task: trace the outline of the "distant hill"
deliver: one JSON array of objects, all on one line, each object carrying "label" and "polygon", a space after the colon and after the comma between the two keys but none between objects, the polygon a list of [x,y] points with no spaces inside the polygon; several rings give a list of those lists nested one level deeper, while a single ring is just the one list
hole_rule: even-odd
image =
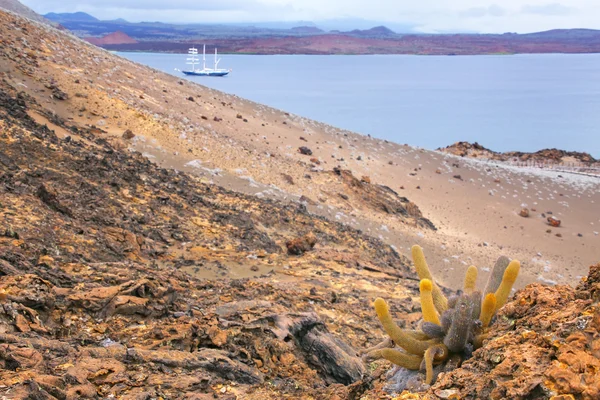
[{"label": "distant hill", "polygon": [[77,12],[73,13],[48,13],[43,16],[48,19],[59,23],[72,22],[76,21],[79,22],[99,22],[100,20],[96,18],[91,15],[84,12]]},{"label": "distant hill", "polygon": [[364,30],[360,30],[356,29],[346,33],[358,37],[374,38],[391,37],[395,37],[398,35],[394,31],[384,26],[378,26],[370,29]]},{"label": "distant hill", "polygon": [[[304,21],[273,23],[205,23],[179,24],[156,22],[129,22],[121,18],[108,21],[100,20],[85,12],[71,13],[50,13],[45,15],[78,36],[107,49],[129,51],[187,52],[189,42],[212,43],[224,52],[262,54],[400,54],[445,55],[568,53],[600,53],[600,30],[586,29],[561,29],[525,34],[510,33],[500,34],[457,33],[447,34],[429,34],[407,33],[411,29],[395,24],[365,25],[373,21],[361,20],[347,20],[331,21],[334,26],[348,26],[348,29],[328,30],[323,24]],[[19,3],[14,0],[0,0],[0,4],[4,2]]]},{"label": "distant hill", "polygon": [[291,28],[291,31],[298,33],[311,34],[319,34],[324,33],[324,31],[316,27],[312,26],[297,26],[299,27],[295,27]]},{"label": "distant hill", "polygon": [[129,36],[126,33],[119,31],[112,33],[100,38],[88,37],[90,38],[85,38],[87,41],[98,46],[110,45],[131,44],[135,44],[139,42]]},{"label": "distant hill", "polygon": [[551,39],[570,39],[579,40],[591,38],[593,39],[597,38],[600,34],[600,30],[588,29],[554,29],[554,30],[525,34],[519,36],[530,38]]},{"label": "distant hill", "polygon": [[0,8],[13,12],[24,17],[26,17],[32,20],[47,24],[49,25],[56,26],[57,24],[49,20],[38,14],[34,11],[28,7],[24,5],[17,0],[0,0]]}]

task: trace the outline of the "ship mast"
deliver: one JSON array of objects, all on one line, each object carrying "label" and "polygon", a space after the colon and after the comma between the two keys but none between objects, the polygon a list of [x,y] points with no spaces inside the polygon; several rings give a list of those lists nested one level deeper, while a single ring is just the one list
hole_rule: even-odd
[{"label": "ship mast", "polygon": [[217,59],[217,49],[215,46],[215,64],[214,69],[217,70],[218,68],[218,64],[220,60]]},{"label": "ship mast", "polygon": [[193,47],[188,50],[188,53],[190,57],[187,58],[187,64],[192,66],[192,71],[196,70],[195,69],[195,64],[196,64],[198,60],[196,56],[198,53],[196,48]]}]

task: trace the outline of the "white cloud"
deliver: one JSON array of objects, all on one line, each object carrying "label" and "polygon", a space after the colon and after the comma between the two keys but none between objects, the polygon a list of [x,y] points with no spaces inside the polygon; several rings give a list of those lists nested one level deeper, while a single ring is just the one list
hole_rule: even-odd
[{"label": "white cloud", "polygon": [[531,5],[527,4],[522,7],[522,11],[525,13],[545,15],[555,15],[553,16],[567,15],[571,13],[576,11],[576,9],[557,3],[549,3],[551,4],[535,5]]},{"label": "white cloud", "polygon": [[460,12],[459,15],[463,17],[467,17],[478,18],[486,16],[494,16],[498,17],[506,15],[506,10],[495,4],[488,7],[473,7],[466,10]]},{"label": "white cloud", "polygon": [[416,26],[418,31],[429,32],[461,31],[493,33],[512,32],[530,32],[556,28],[585,28],[600,29],[600,0],[558,0],[564,3],[548,0],[452,0],[421,0],[417,1],[396,0],[266,0],[51,0],[20,0],[40,13],[84,11],[102,19],[124,18],[132,21],[197,22],[245,22],[310,20],[316,22],[329,19],[358,18],[383,23]]}]

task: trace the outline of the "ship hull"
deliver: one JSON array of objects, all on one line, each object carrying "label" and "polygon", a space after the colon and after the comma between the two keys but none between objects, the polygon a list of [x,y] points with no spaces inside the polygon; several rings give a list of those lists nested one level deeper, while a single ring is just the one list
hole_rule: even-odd
[{"label": "ship hull", "polygon": [[185,75],[194,76],[225,76],[230,72],[228,71],[182,71]]}]

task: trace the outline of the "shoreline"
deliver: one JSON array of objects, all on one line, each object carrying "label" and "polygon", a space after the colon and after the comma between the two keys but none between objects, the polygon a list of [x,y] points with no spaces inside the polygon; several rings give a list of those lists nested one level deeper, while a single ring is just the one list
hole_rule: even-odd
[{"label": "shoreline", "polygon": [[[170,58],[176,56],[165,53],[143,53],[116,53],[119,56],[167,73],[177,78],[223,91],[241,98],[252,98],[255,103],[268,105],[272,108],[284,112],[290,112],[308,119],[315,120],[334,128],[357,133],[399,143],[406,143],[409,139],[402,131],[389,135],[397,130],[392,111],[389,106],[363,116],[359,106],[355,106],[354,116],[348,117],[345,110],[352,105],[333,97],[325,97],[319,102],[328,104],[330,113],[326,114],[309,106],[310,102],[317,100],[311,93],[316,89],[317,82],[308,89],[309,93],[296,96],[294,101],[287,100],[273,84],[259,85],[246,83],[254,70],[240,70],[243,58],[233,62],[233,75],[223,78],[189,78],[178,74],[166,66],[178,62]],[[486,135],[480,135],[476,138],[469,134],[470,130],[478,128],[475,123],[462,124],[461,128],[468,134],[462,137],[448,131],[449,141],[445,141],[444,135],[438,133],[430,134],[443,127],[442,123],[436,124],[426,123],[427,132],[423,132],[425,128],[419,128],[415,118],[425,117],[419,113],[419,116],[409,120],[407,129],[418,129],[418,139],[410,141],[412,145],[431,150],[446,146],[465,137],[472,141],[477,140],[488,142],[490,147],[496,148],[500,145],[503,153],[512,152],[520,140],[510,140],[510,147],[497,140],[486,140]],[[579,149],[570,147],[570,143],[566,142],[558,129],[545,144],[549,146],[576,152],[583,147],[580,142]],[[521,147],[521,152],[534,153],[545,147],[532,147],[533,139]],[[520,131],[537,128],[533,121],[527,120],[519,125]],[[344,61],[332,61],[328,68],[335,69],[344,68]],[[370,97],[370,101],[386,94],[381,89]],[[506,121],[496,117],[495,121],[503,128],[507,125]],[[268,94],[252,94],[250,89],[256,89],[259,93],[266,90]],[[451,124],[457,122],[450,118],[446,118],[443,124]],[[286,90],[295,90],[297,85],[287,84]],[[167,57],[152,62],[152,55]],[[291,60],[281,61],[283,67],[289,67]],[[579,127],[587,133],[588,125],[584,124]],[[497,134],[503,129],[495,128],[492,133]],[[494,118],[493,115],[486,114],[481,118]],[[551,128],[547,123],[538,129]],[[403,97],[400,104],[410,100]],[[305,57],[309,61],[311,56],[292,56],[296,57]],[[419,100],[427,102],[427,95]],[[371,124],[366,121],[376,119],[375,123]],[[432,107],[440,107],[443,105],[435,103]],[[332,84],[333,91],[338,84]],[[596,147],[594,142],[590,144],[592,148]],[[235,76],[237,70],[241,75]],[[485,98],[492,101],[489,95]],[[141,54],[136,59],[135,54]],[[453,119],[460,120],[461,116]],[[464,103],[465,107],[471,103]],[[419,63],[413,60],[412,64]],[[518,62],[517,67],[523,63]],[[280,85],[286,85],[284,81]],[[399,89],[396,84],[395,89]]]},{"label": "shoreline", "polygon": [[[219,51],[219,54],[228,55],[246,55],[269,56],[362,56],[400,56],[431,57],[474,57],[481,56],[485,57],[504,56],[542,56],[546,55],[565,56],[590,55],[596,55],[600,54],[600,50],[593,52],[540,52],[504,53],[494,53],[450,54],[433,54],[411,53],[319,53],[271,53],[249,52],[237,52]],[[112,47],[96,46],[112,53],[134,53],[157,54],[175,54],[184,55],[188,53],[184,50],[176,51],[145,50],[119,49],[113,48]],[[87,38],[79,38],[84,41]],[[202,42],[199,39],[198,43]],[[190,45],[188,42],[186,45]]]}]

